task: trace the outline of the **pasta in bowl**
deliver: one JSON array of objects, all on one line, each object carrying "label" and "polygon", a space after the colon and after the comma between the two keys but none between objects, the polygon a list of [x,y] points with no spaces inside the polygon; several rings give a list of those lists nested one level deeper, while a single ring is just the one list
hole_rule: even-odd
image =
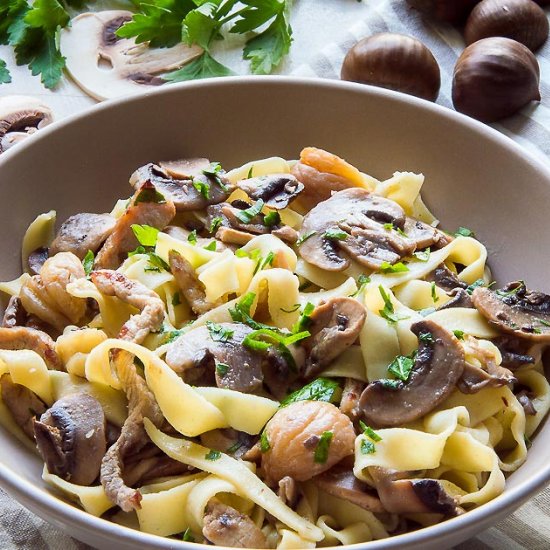
[{"label": "pasta in bowl", "polygon": [[406,172],[381,182],[325,150],[306,147],[295,162],[276,157],[251,162],[226,172],[219,163],[200,158],[151,163],[136,170],[130,178],[133,196],[118,201],[110,214],[81,213],[66,219],[51,242],[47,237],[55,221],[54,213],[42,214],[29,227],[22,246],[28,272],[0,287],[11,296],[0,331],[1,423],[38,453],[44,461],[44,482],[89,513],[157,535],[230,547],[259,548],[306,548],[364,543],[419,529],[465,513],[497,497],[504,490],[505,476],[525,462],[530,439],[550,409],[550,394],[541,359],[550,334],[550,296],[529,290],[522,280],[494,289],[484,246],[466,227],[446,234],[421,199],[422,175]]}]

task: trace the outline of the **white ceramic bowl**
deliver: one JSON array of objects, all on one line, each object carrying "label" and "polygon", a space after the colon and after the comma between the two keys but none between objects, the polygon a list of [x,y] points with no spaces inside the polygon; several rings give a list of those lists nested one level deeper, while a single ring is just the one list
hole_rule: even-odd
[{"label": "white ceramic bowl", "polygon": [[[489,249],[489,260],[498,281],[525,279],[531,288],[550,292],[550,256],[547,252],[550,232],[550,170],[511,141],[490,128],[451,111],[406,95],[351,83],[271,77],[218,79],[169,86],[141,96],[106,103],[40,131],[36,136],[0,157],[0,187],[3,199],[0,204],[0,280],[12,279],[20,274],[19,243],[28,224],[37,214],[55,208],[61,221],[74,212],[109,211],[115,199],[129,194],[128,177],[135,168],[152,160],[204,155],[230,168],[252,159],[275,155],[296,159],[302,146],[313,145],[335,152],[375,177],[386,178],[399,169],[425,173],[424,198],[446,227],[452,229],[462,225],[472,228]],[[53,495],[41,481],[42,462],[1,429],[0,484],[30,510],[81,540],[99,548],[128,550],[140,547],[171,549],[190,548],[190,544],[140,533],[91,516]],[[513,511],[550,481],[550,463],[546,454],[550,443],[550,423],[546,423],[535,438],[526,463],[509,478],[504,494],[480,508],[430,528],[360,546],[371,549],[442,549],[469,538]]]}]

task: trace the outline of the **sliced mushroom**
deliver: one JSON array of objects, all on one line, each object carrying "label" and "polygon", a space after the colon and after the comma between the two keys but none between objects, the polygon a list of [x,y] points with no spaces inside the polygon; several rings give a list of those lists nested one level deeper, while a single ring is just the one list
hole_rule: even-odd
[{"label": "sliced mushroom", "polygon": [[116,219],[112,216],[107,214],[80,213],[70,217],[63,223],[50,247],[50,254],[54,255],[60,252],[71,252],[81,260],[85,257],[86,253],[90,250],[95,254],[112,232],[116,223]]},{"label": "sliced mushroom", "polygon": [[286,208],[290,202],[298,196],[304,188],[304,185],[300,182],[291,174],[270,174],[270,175],[255,177],[241,180],[237,183],[237,187],[244,191],[252,200],[263,200],[266,206],[279,210]]},{"label": "sliced mushroom", "polygon": [[366,308],[355,299],[346,297],[335,297],[316,307],[311,314],[308,329],[311,335],[304,343],[309,351],[306,363],[305,377],[311,377],[328,365],[355,342],[364,324],[366,317]]},{"label": "sliced mushroom", "polygon": [[456,274],[451,271],[443,262],[433,271],[426,276],[425,279],[431,282],[435,282],[437,286],[441,288],[447,292],[451,292],[458,288],[465,289],[469,286],[462,281],[459,280]]},{"label": "sliced mushroom", "polygon": [[159,75],[178,68],[202,54],[203,50],[197,46],[187,46],[183,42],[169,48],[150,49],[147,43],[137,44],[134,39],[118,38],[115,33],[122,25],[130,20],[133,14],[123,10],[114,10],[91,13],[83,13],[72,19],[71,24],[61,31],[60,42],[61,53],[65,56],[67,69],[73,79],[86,93],[99,100],[122,96],[148,90],[153,85],[158,85],[164,82]]},{"label": "sliced mushroom", "polygon": [[[137,190],[145,184],[152,185],[168,200],[172,201],[178,211],[187,211],[205,209],[208,205],[222,203],[230,194],[231,184],[226,178],[223,171],[219,172],[215,177],[205,174],[211,164],[209,160],[204,158],[192,158],[177,161],[161,162],[160,166],[150,163],[140,168],[133,173],[130,179],[130,184]],[[204,189],[202,194],[200,188]]]},{"label": "sliced mushroom", "polygon": [[30,253],[27,259],[28,268],[30,275],[35,275],[39,274],[44,264],[49,257],[49,252],[48,248],[43,247],[39,247],[31,252]]},{"label": "sliced mushroom", "polygon": [[258,438],[242,432],[230,428],[228,429],[215,429],[201,434],[200,439],[202,445],[209,448],[230,454],[239,460],[256,442]]},{"label": "sliced mushroom", "polygon": [[506,333],[512,334],[519,338],[541,343],[550,341],[550,296],[541,292],[532,291],[528,290],[523,281],[510,283],[501,290],[494,290],[484,287],[477,287],[472,294],[473,303],[478,310],[488,321],[492,325],[497,327]]},{"label": "sliced mushroom", "polygon": [[367,484],[362,482],[354,476],[353,472],[351,467],[338,464],[329,470],[311,479],[322,491],[342,499],[374,513],[384,513],[386,510],[378,497]]},{"label": "sliced mushroom", "polygon": [[470,295],[467,291],[462,288],[456,288],[448,293],[452,298],[439,307],[438,306],[437,310],[441,310],[453,308],[474,308]]},{"label": "sliced mushroom", "polygon": [[526,415],[533,416],[537,414],[537,411],[532,400],[533,396],[527,389],[523,389],[518,394],[517,392],[516,397],[523,408]]},{"label": "sliced mushroom", "polygon": [[0,328],[0,349],[16,350],[25,349],[34,351],[43,358],[49,370],[55,370],[64,371],[65,369],[61,360],[55,350],[55,343],[49,335],[41,331],[31,328],[17,326],[10,328]]},{"label": "sliced mushroom", "polygon": [[5,374],[0,377],[0,384],[2,400],[10,412],[14,421],[30,439],[34,440],[33,422],[35,417],[40,415],[46,411],[47,407],[31,390],[24,386],[13,382],[10,374]]},{"label": "sliced mushroom", "polygon": [[295,508],[302,494],[300,489],[297,483],[293,478],[289,476],[284,476],[278,483],[279,488],[277,493],[282,502],[291,508]]},{"label": "sliced mushroom", "polygon": [[340,405],[339,409],[353,421],[355,421],[358,414],[358,405],[360,397],[365,387],[365,383],[359,380],[356,380],[352,378],[346,378],[342,394]]},{"label": "sliced mushroom", "polygon": [[416,249],[423,249],[429,247],[434,247],[438,249],[443,247],[450,243],[454,238],[432,226],[418,220],[407,218],[403,230],[407,237],[416,243]]},{"label": "sliced mushroom", "polygon": [[372,194],[361,188],[350,188],[337,193],[311,210],[304,218],[299,237],[305,239],[300,246],[299,253],[308,262],[327,271],[342,271],[350,266],[351,258],[371,269],[378,269],[383,262],[394,264],[402,258],[411,255],[416,248],[416,242],[401,234],[397,230],[403,230],[406,220],[404,210],[394,201]]},{"label": "sliced mushroom", "polygon": [[268,541],[263,533],[250,517],[244,514],[214,498],[209,500],[203,520],[203,527],[202,532],[206,539],[217,546],[241,548],[247,548],[260,549],[269,548]]},{"label": "sliced mushroom", "polygon": [[5,328],[24,327],[27,320],[27,314],[22,305],[20,298],[16,296],[11,296],[5,310],[2,322],[2,327]]},{"label": "sliced mushroom", "polygon": [[53,122],[53,115],[51,109],[36,98],[25,96],[6,96],[0,99],[0,154],[21,141],[38,130]]},{"label": "sliced mushroom", "polygon": [[117,221],[112,232],[97,255],[94,266],[97,269],[117,269],[126,258],[128,253],[136,248],[139,244],[132,229],[132,225],[148,225],[161,230],[169,224],[176,212],[173,202],[157,197],[154,186],[146,183],[134,194],[130,205],[125,212]]},{"label": "sliced mushroom", "polygon": [[99,474],[102,459],[106,451],[105,416],[100,403],[90,395],[83,392],[66,396],[56,401],[52,407],[42,414],[39,421],[34,420],[34,430],[37,447],[45,462],[49,472],[57,475],[63,479],[79,485],[90,485],[96,480]]},{"label": "sliced mushroom", "polygon": [[387,512],[398,514],[427,513],[437,513],[446,516],[453,516],[460,513],[456,500],[445,491],[440,481],[433,479],[401,479],[407,474],[394,472],[379,468],[372,467],[368,469],[374,481],[381,503]]},{"label": "sliced mushroom", "polygon": [[430,320],[423,320],[412,324],[411,329],[415,335],[428,334],[432,337],[419,339],[419,348],[415,358],[414,365],[407,382],[400,382],[395,389],[388,387],[384,381],[377,380],[369,384],[361,396],[359,406],[364,417],[369,425],[376,427],[390,427],[402,425],[413,421],[425,415],[439,405],[452,391],[463,373],[465,359],[463,350],[455,336]]},{"label": "sliced mushroom", "polygon": [[261,388],[263,378],[262,367],[264,359],[263,355],[243,346],[242,342],[246,336],[253,331],[247,326],[240,323],[222,323],[216,326],[224,333],[216,333],[212,326],[201,326],[188,332],[169,345],[165,362],[188,382],[195,382],[205,377],[210,381],[215,375],[215,382],[218,387],[230,389],[246,393],[253,392]]},{"label": "sliced mushroom", "polygon": [[513,371],[527,364],[534,364],[535,358],[527,353],[527,346],[528,342],[519,338],[509,335],[503,335],[494,339],[493,342],[499,350],[502,358],[501,365],[503,367]]}]

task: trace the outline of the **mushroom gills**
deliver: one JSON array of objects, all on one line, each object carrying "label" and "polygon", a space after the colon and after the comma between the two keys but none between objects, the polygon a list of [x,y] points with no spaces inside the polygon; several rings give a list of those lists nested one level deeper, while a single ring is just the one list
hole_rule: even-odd
[{"label": "mushroom gills", "polygon": [[291,174],[269,174],[271,175],[262,176],[241,180],[237,183],[237,187],[244,191],[252,200],[263,200],[266,206],[273,208],[277,210],[283,209],[303,191],[304,185],[300,182]]}]

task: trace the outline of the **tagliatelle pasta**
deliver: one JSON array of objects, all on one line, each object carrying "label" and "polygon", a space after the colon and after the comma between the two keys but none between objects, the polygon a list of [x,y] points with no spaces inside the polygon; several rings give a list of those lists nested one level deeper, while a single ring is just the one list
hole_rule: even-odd
[{"label": "tagliatelle pasta", "polygon": [[[90,513],[159,536],[230,547],[294,549],[366,543],[438,523],[491,501],[505,490],[505,479],[526,461],[530,441],[550,410],[550,389],[541,360],[550,337],[550,296],[528,290],[522,280],[497,289],[491,279],[487,250],[466,227],[446,234],[420,196],[424,176],[401,171],[380,182],[332,153],[307,146],[296,162],[276,157],[253,161],[226,172],[218,163],[199,158],[146,164],[131,175],[132,197],[119,200],[110,214],[77,214],[62,224],[48,258],[44,252],[53,240],[54,211],[39,216],[29,228],[23,243],[24,275],[0,286],[9,299],[0,333],[0,423],[45,461],[43,480],[58,494]],[[91,246],[84,256],[83,239]]]}]

